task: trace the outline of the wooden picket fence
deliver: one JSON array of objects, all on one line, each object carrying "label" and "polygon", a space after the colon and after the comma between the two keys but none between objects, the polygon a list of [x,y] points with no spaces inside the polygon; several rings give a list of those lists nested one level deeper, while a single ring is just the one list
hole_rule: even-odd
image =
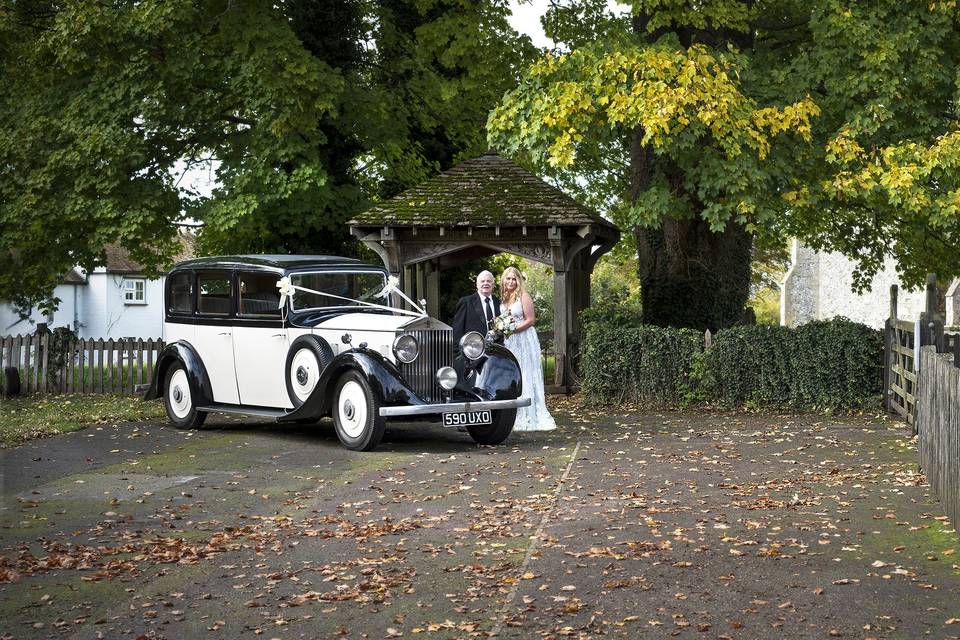
[{"label": "wooden picket fence", "polygon": [[164,346],[163,340],[138,338],[120,339],[79,339],[69,341],[62,351],[61,363],[55,362],[51,354],[49,334],[8,336],[0,338],[0,367],[14,367],[19,371],[20,393],[81,393],[104,394],[135,394],[139,385],[151,383],[156,358]]},{"label": "wooden picket fence", "polygon": [[951,346],[946,353],[940,352],[937,345],[921,347],[920,370],[920,383],[918,395],[918,445],[921,467],[956,530],[960,531],[960,336],[953,336],[948,342]]},{"label": "wooden picket fence", "polygon": [[960,532],[960,334],[945,331],[943,317],[937,310],[937,295],[936,278],[933,274],[928,276],[925,309],[916,322],[900,320],[897,316],[897,286],[891,287],[891,312],[886,327],[884,383],[886,408],[891,412],[899,414],[912,428],[912,432],[918,436],[920,466],[955,528]]}]

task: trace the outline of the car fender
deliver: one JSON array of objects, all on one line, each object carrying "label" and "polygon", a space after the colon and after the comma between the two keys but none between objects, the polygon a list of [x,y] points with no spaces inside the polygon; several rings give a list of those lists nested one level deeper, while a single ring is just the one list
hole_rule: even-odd
[{"label": "car fender", "polygon": [[452,365],[458,375],[458,381],[453,400],[477,398],[485,400],[503,400],[519,398],[522,392],[522,373],[518,362],[512,352],[501,344],[487,344],[484,355],[478,359],[471,361],[461,354],[455,358]]},{"label": "car fender", "polygon": [[188,342],[180,340],[166,345],[159,355],[152,380],[144,398],[150,400],[161,397],[164,391],[163,386],[167,371],[172,363],[180,361],[184,366],[187,373],[191,393],[195,399],[195,405],[208,404],[212,402],[213,395],[211,382],[202,360],[192,345]]},{"label": "car fender", "polygon": [[278,419],[280,421],[288,421],[318,417],[329,413],[331,406],[334,386],[339,378],[348,370],[356,370],[364,376],[372,391],[378,395],[381,406],[410,405],[420,405],[424,403],[405,382],[401,373],[394,364],[377,352],[363,349],[352,349],[336,356],[324,369],[311,396],[297,409]]}]

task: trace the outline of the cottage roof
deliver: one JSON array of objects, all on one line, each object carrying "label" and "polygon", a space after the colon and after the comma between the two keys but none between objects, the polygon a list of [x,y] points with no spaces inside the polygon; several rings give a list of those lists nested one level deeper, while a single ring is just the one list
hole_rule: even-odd
[{"label": "cottage roof", "polygon": [[62,277],[61,284],[69,284],[84,285],[88,284],[86,277],[80,272],[78,268],[72,268]]},{"label": "cottage roof", "polygon": [[467,160],[356,216],[349,224],[357,226],[462,226],[517,226],[592,225],[614,227],[596,212],[580,204],[570,196],[508,159],[502,157],[493,150],[483,155]]},{"label": "cottage roof", "polygon": [[[122,246],[114,244],[109,244],[104,247],[106,258],[105,268],[107,273],[128,274],[140,273],[144,271],[144,267],[130,257],[130,252]],[[194,257],[195,253],[194,248],[196,237],[194,233],[187,231],[179,233],[181,248],[180,252],[173,259],[174,264]]]}]

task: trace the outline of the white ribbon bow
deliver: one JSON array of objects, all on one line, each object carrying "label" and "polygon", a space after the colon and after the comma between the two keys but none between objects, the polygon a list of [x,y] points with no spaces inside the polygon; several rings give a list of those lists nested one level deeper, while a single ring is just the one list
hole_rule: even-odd
[{"label": "white ribbon bow", "polygon": [[292,284],[289,277],[283,276],[276,284],[280,294],[279,308],[281,309],[285,307],[286,303],[288,297],[292,299],[296,288]]}]

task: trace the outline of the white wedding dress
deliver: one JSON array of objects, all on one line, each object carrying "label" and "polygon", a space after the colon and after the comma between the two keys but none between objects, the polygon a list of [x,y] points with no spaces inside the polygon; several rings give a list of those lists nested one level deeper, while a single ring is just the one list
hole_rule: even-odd
[{"label": "white wedding dress", "polygon": [[[540,344],[534,326],[508,336],[505,340],[505,345],[516,357],[520,365],[522,376],[522,398],[532,398],[531,406],[519,408],[514,426],[514,431],[548,431],[556,428],[556,423],[546,407]],[[524,318],[521,301],[518,300],[511,305],[509,312],[518,325]],[[501,314],[506,313],[506,307],[501,304]]]}]

